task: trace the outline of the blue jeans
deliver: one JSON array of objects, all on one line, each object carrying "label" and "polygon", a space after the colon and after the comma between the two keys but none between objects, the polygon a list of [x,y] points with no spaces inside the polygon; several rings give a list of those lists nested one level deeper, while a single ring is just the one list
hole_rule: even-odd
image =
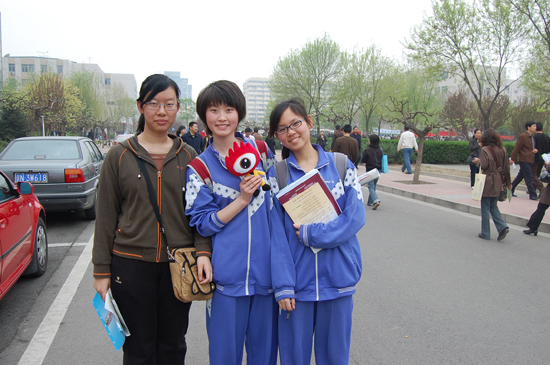
[{"label": "blue jeans", "polygon": [[404,163],[401,170],[403,171],[407,168],[407,172],[412,172],[410,161],[410,158],[413,152],[413,149],[411,148],[405,148],[403,149]]},{"label": "blue jeans", "polygon": [[482,197],[481,202],[482,229],[481,230],[482,238],[486,239],[490,239],[490,216],[491,216],[498,232],[499,233],[504,229],[508,227],[506,222],[503,219],[497,205],[499,197]]},{"label": "blue jeans", "polygon": [[380,200],[377,195],[376,190],[377,183],[379,179],[374,179],[376,180],[369,181],[367,184],[369,192],[369,195],[367,203],[368,205],[372,205],[375,203],[380,201]]}]

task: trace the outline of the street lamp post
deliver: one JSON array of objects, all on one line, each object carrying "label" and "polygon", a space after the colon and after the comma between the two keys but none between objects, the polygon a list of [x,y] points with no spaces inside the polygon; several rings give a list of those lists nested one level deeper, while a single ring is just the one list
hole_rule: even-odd
[{"label": "street lamp post", "polygon": [[45,136],[45,128],[44,121],[44,117],[43,115],[41,116],[42,122],[42,128],[43,136]]}]

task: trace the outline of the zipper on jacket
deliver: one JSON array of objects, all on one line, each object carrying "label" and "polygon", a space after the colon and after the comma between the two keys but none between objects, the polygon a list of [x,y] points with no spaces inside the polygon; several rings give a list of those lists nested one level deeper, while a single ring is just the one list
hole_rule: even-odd
[{"label": "zipper on jacket", "polygon": [[[157,177],[158,175],[157,184],[157,203],[159,207],[159,211],[161,214],[161,203],[160,205],[161,199],[161,171],[157,171]],[[157,243],[157,251],[156,262],[160,262],[160,255],[162,243],[162,239],[160,231],[160,224],[158,223],[159,227]]]},{"label": "zipper on jacket", "polygon": [[315,255],[315,266],[316,284],[316,300],[319,301],[319,288],[318,271],[318,256],[316,252]]},{"label": "zipper on jacket", "polygon": [[247,265],[246,282],[245,280],[246,286],[246,292],[245,292],[248,297],[249,293],[249,277],[250,271],[251,241],[251,222],[250,209],[250,205],[247,206],[248,226],[248,248]]}]

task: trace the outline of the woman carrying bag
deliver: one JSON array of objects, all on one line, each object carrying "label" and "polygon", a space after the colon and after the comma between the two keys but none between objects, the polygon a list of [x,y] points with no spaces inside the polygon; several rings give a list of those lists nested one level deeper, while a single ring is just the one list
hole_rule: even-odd
[{"label": "woman carrying bag", "polygon": [[[187,347],[185,339],[191,303],[180,302],[174,295],[166,243],[170,241],[170,248],[195,247],[197,252],[197,265],[201,284],[212,281],[211,252],[211,239],[200,236],[194,228],[190,227],[188,218],[185,214],[186,165],[196,156],[195,150],[170,133],[179,109],[179,89],[176,83],[164,75],[150,75],[142,84],[137,102],[137,108],[141,114],[135,136],[111,148],[102,167],[98,193],[98,212],[96,220],[92,261],[94,265],[94,287],[104,300],[109,288],[131,333],[123,345],[124,364],[184,364]],[[151,202],[146,180],[137,160],[142,161],[146,172],[152,182],[164,229],[161,230]],[[168,240],[161,239],[164,232]]]},{"label": "woman carrying bag", "polygon": [[470,154],[467,162],[469,163],[471,175],[471,187],[473,190],[475,181],[475,175],[479,172],[479,168],[477,165],[480,156],[481,148],[481,141],[482,133],[480,129],[475,129],[472,137],[469,142]]},{"label": "woman carrying bag", "polygon": [[[497,240],[500,241],[504,239],[509,231],[507,224],[503,219],[497,205],[502,191],[507,187],[511,190],[510,166],[508,162],[508,155],[502,144],[500,136],[494,129],[489,129],[482,133],[481,143],[482,145],[480,156],[478,162],[482,174],[486,175],[485,185],[483,191],[481,202],[482,228],[478,236],[484,239],[490,240],[490,216],[491,216],[499,234]],[[505,181],[502,181],[502,175]]]}]

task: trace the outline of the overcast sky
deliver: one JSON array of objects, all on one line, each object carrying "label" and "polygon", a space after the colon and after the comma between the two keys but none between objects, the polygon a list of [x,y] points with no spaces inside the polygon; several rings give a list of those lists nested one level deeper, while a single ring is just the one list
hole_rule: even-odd
[{"label": "overcast sky", "polygon": [[106,0],[87,1],[66,1],[25,0],[21,1],[4,1],[0,8],[2,24],[2,53],[14,56],[41,56],[45,51],[47,57],[66,59],[77,62],[96,63],[107,73],[133,73],[139,86],[148,75],[168,71],[179,71],[193,87],[193,98],[211,81],[226,79],[236,82],[241,88],[245,80],[251,77],[269,77],[279,58],[326,33],[345,50],[365,48],[372,44],[378,45],[384,54],[400,60],[403,52],[402,41],[408,37],[413,26],[421,23],[424,15],[431,13],[431,0],[366,1],[362,0],[304,1],[299,0],[257,1],[149,1]]}]

